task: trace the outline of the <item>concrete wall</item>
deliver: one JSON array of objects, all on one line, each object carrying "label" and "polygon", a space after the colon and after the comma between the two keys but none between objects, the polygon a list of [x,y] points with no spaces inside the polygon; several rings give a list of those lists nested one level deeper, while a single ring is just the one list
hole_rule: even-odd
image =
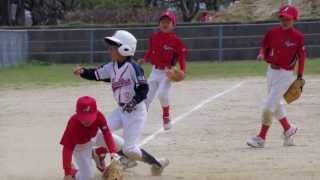
[{"label": "concrete wall", "polygon": [[28,56],[28,35],[27,31],[23,30],[14,31],[6,30],[0,30],[0,68],[3,67],[14,64],[23,63],[27,60]]}]

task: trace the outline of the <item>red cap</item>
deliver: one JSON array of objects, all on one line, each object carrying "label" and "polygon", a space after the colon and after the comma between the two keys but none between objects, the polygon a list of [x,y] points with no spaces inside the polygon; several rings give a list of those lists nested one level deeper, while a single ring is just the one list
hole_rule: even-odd
[{"label": "red cap", "polygon": [[284,17],[295,20],[298,20],[299,16],[299,12],[297,8],[295,6],[291,5],[287,5],[280,7],[278,16],[280,17]]},{"label": "red cap", "polygon": [[174,12],[172,11],[166,11],[162,12],[159,18],[159,22],[163,17],[168,17],[172,22],[175,26],[176,24],[176,16]]},{"label": "red cap", "polygon": [[76,106],[76,112],[78,120],[83,121],[95,121],[97,117],[97,107],[95,98],[88,96],[83,96],[79,98],[78,98]]}]

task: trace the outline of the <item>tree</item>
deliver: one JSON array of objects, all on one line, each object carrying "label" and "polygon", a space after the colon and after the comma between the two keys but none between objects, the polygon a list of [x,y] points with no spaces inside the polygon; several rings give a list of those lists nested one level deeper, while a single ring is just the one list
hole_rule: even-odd
[{"label": "tree", "polygon": [[9,0],[1,0],[0,3],[0,25],[9,25]]},{"label": "tree", "polygon": [[33,22],[36,25],[54,25],[58,24],[59,20],[62,20],[64,15],[65,9],[67,7],[68,7],[64,0],[25,0],[25,5],[27,10],[31,11]]},{"label": "tree", "polygon": [[183,15],[183,21],[186,22],[190,22],[195,17],[198,12],[200,7],[200,3],[199,0],[179,0],[178,3]]}]

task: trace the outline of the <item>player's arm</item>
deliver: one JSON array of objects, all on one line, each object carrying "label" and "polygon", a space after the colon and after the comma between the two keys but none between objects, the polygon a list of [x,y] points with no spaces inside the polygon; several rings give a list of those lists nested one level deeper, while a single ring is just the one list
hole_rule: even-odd
[{"label": "player's arm", "polygon": [[176,43],[175,54],[177,55],[178,61],[180,68],[183,72],[186,72],[186,57],[188,52],[187,48],[183,42],[179,39],[177,39]]},{"label": "player's arm", "polygon": [[260,60],[265,60],[266,57],[267,59],[267,54],[270,52],[268,52],[270,47],[271,31],[270,29],[264,36],[261,42],[261,46],[259,50],[259,53],[257,59]]},{"label": "player's arm", "polygon": [[75,170],[72,166],[72,156],[74,148],[75,147],[69,146],[64,145],[63,148],[62,152],[63,166],[64,172],[66,177],[67,176],[73,176],[71,177],[75,176],[76,171]]},{"label": "player's arm", "polygon": [[149,38],[148,45],[148,47],[144,55],[143,59],[140,59],[139,62],[141,64],[143,64],[149,61],[151,57],[153,39],[152,41],[153,37],[153,36],[152,34]]},{"label": "player's arm", "polygon": [[65,173],[65,177],[69,176],[74,177],[76,172],[72,165],[72,156],[75,146],[75,145],[72,139],[72,123],[71,118],[70,118],[66,128],[61,139],[60,144],[63,145],[62,153],[62,157],[63,167]]},{"label": "player's arm", "polygon": [[304,69],[306,57],[306,55],[304,42],[304,38],[302,35],[301,40],[299,45],[298,54],[298,59],[299,57],[298,64],[298,73],[297,77],[298,79],[302,79],[304,73]]},{"label": "player's arm", "polygon": [[144,70],[139,66],[138,65],[135,69],[135,77],[136,83],[135,92],[135,96],[132,98],[135,100],[137,104],[141,102],[142,101],[147,98],[148,90],[149,92],[149,87],[144,75]]},{"label": "player's arm", "polygon": [[109,64],[105,65],[103,65],[97,68],[88,68],[78,67],[74,70],[74,74],[77,75],[78,75],[84,79],[90,80],[101,81],[110,82],[109,72],[110,66],[109,68]]},{"label": "player's arm", "polygon": [[102,133],[106,144],[111,155],[112,154],[113,154],[117,152],[117,149],[113,138],[112,135],[111,131],[108,126],[105,116],[101,113],[99,111],[99,119],[101,123],[100,125],[100,129]]},{"label": "player's arm", "polygon": [[124,106],[123,105],[123,110],[130,113],[131,112],[135,109],[135,106],[147,98],[148,90],[149,92],[149,87],[147,82],[144,76],[144,70],[138,65],[133,63],[133,71],[131,71],[131,74],[132,78],[135,82],[135,94],[132,100]]}]

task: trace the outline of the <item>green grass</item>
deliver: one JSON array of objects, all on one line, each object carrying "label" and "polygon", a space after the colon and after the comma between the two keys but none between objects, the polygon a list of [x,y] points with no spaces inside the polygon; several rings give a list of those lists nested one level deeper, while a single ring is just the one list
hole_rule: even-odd
[{"label": "green grass", "polygon": [[[31,64],[17,65],[1,69],[0,70],[0,87],[3,88],[9,87],[10,88],[20,88],[38,86],[76,86],[82,83],[90,83],[73,75],[72,71],[75,66],[74,64],[51,64],[29,63]],[[266,64],[262,62],[252,61],[234,61],[230,62],[219,63],[207,62],[188,62],[187,80],[194,79],[223,78],[258,76],[262,76],[265,74]],[[306,65],[306,75],[320,75],[320,59],[314,59],[308,61]],[[147,75],[150,72],[151,66],[146,64],[144,67]],[[93,67],[97,65],[89,65],[89,67]]]}]

